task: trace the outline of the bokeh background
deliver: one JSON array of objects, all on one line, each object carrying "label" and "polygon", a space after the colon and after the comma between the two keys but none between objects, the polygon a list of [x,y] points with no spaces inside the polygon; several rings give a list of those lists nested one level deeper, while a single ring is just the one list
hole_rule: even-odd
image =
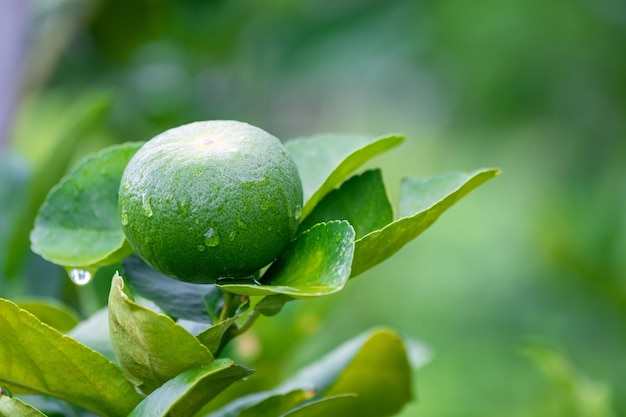
[{"label": "bokeh background", "polygon": [[240,346],[240,355],[258,369],[279,378],[345,340],[373,326],[388,326],[422,343],[430,360],[416,372],[416,401],[402,413],[407,416],[626,416],[626,2],[619,0],[446,0],[181,1],[139,0],[2,0],[0,7],[0,259],[0,296],[12,299],[39,298],[58,299],[86,317],[104,305],[112,271],[101,271],[88,287],[75,287],[61,268],[47,263],[29,251],[28,236],[36,210],[50,187],[83,155],[112,143],[145,140],[170,127],[197,120],[238,119],[261,127],[283,140],[323,132],[378,134],[403,132],[408,142],[368,164],[382,167],[391,198],[397,197],[400,178],[497,165],[504,174],[466,197],[420,237],[387,262],[352,281],[342,293],[318,301],[291,303],[277,318],[263,319]]}]

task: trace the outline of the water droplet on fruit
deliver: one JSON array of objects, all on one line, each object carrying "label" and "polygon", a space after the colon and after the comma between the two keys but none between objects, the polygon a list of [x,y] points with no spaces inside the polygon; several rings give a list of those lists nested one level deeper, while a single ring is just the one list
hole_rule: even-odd
[{"label": "water droplet on fruit", "polygon": [[198,251],[203,252],[206,250],[206,246],[202,245],[198,245],[197,247]]},{"label": "water droplet on fruit", "polygon": [[209,247],[214,247],[220,244],[220,238],[218,233],[215,229],[211,228],[210,227],[204,235],[204,241],[205,245]]},{"label": "water droplet on fruit", "polygon": [[129,224],[128,214],[126,209],[123,209],[121,213],[121,223],[124,227],[125,226]]},{"label": "water droplet on fruit", "polygon": [[241,218],[241,216],[239,212],[238,212],[236,216],[236,219],[237,227],[241,229],[247,229],[247,225]]},{"label": "water droplet on fruit", "polygon": [[173,200],[174,196],[174,194],[170,192],[170,193],[167,197],[165,201],[169,204]]},{"label": "water droplet on fruit", "polygon": [[236,235],[236,230],[235,232],[234,230],[230,232],[228,236],[229,241],[233,241],[235,239]]},{"label": "water droplet on fruit", "polygon": [[301,205],[299,204],[298,203],[295,207],[295,212],[294,212],[296,220],[298,220],[301,218],[303,210]]},{"label": "water droplet on fruit", "polygon": [[152,217],[153,213],[151,205],[151,197],[147,196],[147,194],[143,192],[142,197],[142,206],[144,213],[147,217]]},{"label": "water droplet on fruit", "polygon": [[183,218],[186,218],[188,215],[188,208],[186,204],[184,203],[178,202],[178,210],[180,214]]},{"label": "water droplet on fruit", "polygon": [[130,182],[126,182],[123,187],[125,190],[129,190],[131,186],[131,183]]},{"label": "water droplet on fruit", "polygon": [[69,276],[72,281],[77,285],[85,285],[90,282],[92,278],[92,274],[88,271],[81,269],[74,268],[69,271]]}]

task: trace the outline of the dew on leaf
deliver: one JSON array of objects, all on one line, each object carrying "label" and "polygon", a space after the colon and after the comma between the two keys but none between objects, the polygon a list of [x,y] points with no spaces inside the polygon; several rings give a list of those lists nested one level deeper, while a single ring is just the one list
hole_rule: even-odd
[{"label": "dew on leaf", "polygon": [[74,284],[79,285],[85,285],[90,282],[92,278],[92,274],[88,271],[82,269],[72,268],[68,273],[71,280]]}]

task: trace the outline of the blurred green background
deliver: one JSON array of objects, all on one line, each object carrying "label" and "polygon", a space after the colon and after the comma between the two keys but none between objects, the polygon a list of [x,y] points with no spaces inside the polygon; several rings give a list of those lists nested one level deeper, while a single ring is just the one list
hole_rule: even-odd
[{"label": "blurred green background", "polygon": [[278,378],[365,329],[378,325],[389,326],[426,345],[430,361],[417,372],[416,402],[405,410],[405,416],[626,416],[626,94],[626,2],[621,0],[395,1],[373,0],[166,1],[150,0],[6,0],[1,9],[0,76],[0,185],[0,296],[15,299],[42,297],[62,300],[85,317],[104,305],[112,271],[102,271],[88,287],[75,287],[61,270],[29,252],[28,236],[36,210],[50,187],[82,156],[109,144],[147,139],[168,128],[196,120],[237,119],[256,125],[284,140],[320,132],[379,134],[402,131],[408,142],[369,164],[382,167],[392,199],[397,196],[400,178],[498,165],[504,174],[467,197],[445,214],[432,228],[390,260],[350,282],[344,292],[319,301],[292,303],[277,318],[264,318],[240,346],[239,354],[260,370]]}]

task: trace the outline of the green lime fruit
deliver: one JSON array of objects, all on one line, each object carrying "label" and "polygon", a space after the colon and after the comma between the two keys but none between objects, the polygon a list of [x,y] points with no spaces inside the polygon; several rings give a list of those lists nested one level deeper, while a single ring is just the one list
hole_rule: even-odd
[{"label": "green lime fruit", "polygon": [[238,121],[204,121],[184,125],[164,132],[144,144],[129,162],[122,177],[119,193],[119,211],[125,236],[137,254],[154,268],[167,275],[183,281],[198,283],[212,283],[222,277],[247,277],[273,261],[280,255],[293,237],[302,213],[303,196],[301,180],[295,163],[279,140],[262,129]]}]

